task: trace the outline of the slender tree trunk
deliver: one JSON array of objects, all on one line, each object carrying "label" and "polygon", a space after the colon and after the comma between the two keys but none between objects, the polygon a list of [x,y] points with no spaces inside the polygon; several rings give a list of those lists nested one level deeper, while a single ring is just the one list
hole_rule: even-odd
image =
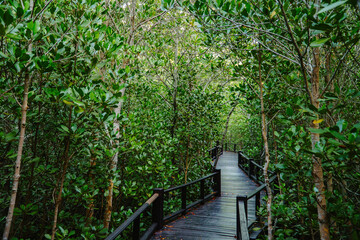
[{"label": "slender tree trunk", "polygon": [[[63,170],[60,179],[60,185],[57,197],[55,201],[55,206],[53,223],[52,230],[51,240],[55,240],[55,235],[57,228],[57,222],[59,210],[62,198],[62,194],[64,183],[65,178],[70,158],[72,157],[69,157],[70,141],[71,141],[70,136],[67,136],[66,139],[65,144],[65,148],[63,158],[64,163],[63,168]],[[68,125],[68,129],[71,129],[72,108],[71,106],[69,110]]]},{"label": "slender tree trunk", "polygon": [[[173,77],[174,81],[173,82],[174,90],[172,96],[173,114],[174,114],[172,122],[171,133],[171,138],[175,138],[176,129],[177,125],[178,115],[177,110],[178,112],[177,105],[177,94],[179,81],[179,77],[177,69],[178,59],[178,53],[179,49],[178,48],[179,43],[178,34],[178,30],[176,26],[175,31],[175,40],[174,59],[174,66]],[[177,164],[176,163],[176,152],[173,152],[173,155],[171,160],[173,165]]]},{"label": "slender tree trunk", "polygon": [[[29,69],[27,69],[25,76],[24,89],[24,93],[23,100],[21,108],[21,117],[20,132],[18,148],[17,154],[17,158],[15,164],[15,170],[13,178],[13,183],[8,214],[6,218],[6,222],[3,235],[3,240],[8,240],[10,231],[11,228],[16,201],[17,194],[20,176],[21,163],[22,157],[23,148],[24,144],[26,127],[26,121],[28,105],[28,96],[31,80]],[[29,9],[32,13],[34,6],[34,1],[30,0],[29,5]],[[32,44],[30,43],[28,47],[28,51],[31,52],[32,50]]]},{"label": "slender tree trunk", "polygon": [[22,113],[21,117],[20,132],[18,148],[17,154],[17,158],[15,164],[15,172],[13,178],[13,183],[9,208],[3,235],[3,240],[7,240],[9,236],[10,231],[12,222],[14,209],[15,207],[18,188],[19,183],[22,155],[25,137],[26,124],[26,120],[28,104],[28,95],[30,84],[30,77],[28,72],[25,77],[24,93],[22,106],[21,107],[21,113]]},{"label": "slender tree trunk", "polygon": [[[314,155],[312,157],[313,168],[312,172],[315,186],[317,205],[318,218],[320,233],[321,240],[330,240],[330,232],[327,213],[326,208],[326,202],[325,191],[324,178],[321,159]],[[320,63],[320,48],[313,48],[313,69],[311,79],[312,79],[311,92],[313,101],[312,104],[317,108],[319,108],[319,103],[318,99],[319,97]],[[320,135],[317,133],[311,133],[312,149],[315,149],[320,140]],[[319,129],[319,123],[316,121],[312,121],[311,127],[315,129]]]},{"label": "slender tree trunk", "polygon": [[262,135],[264,143],[265,158],[264,173],[264,178],[266,186],[266,189],[268,197],[267,203],[268,223],[268,239],[271,240],[273,239],[273,235],[272,216],[271,210],[272,200],[272,194],[268,173],[268,169],[270,162],[270,157],[268,145],[266,119],[264,106],[263,91],[263,85],[261,75],[261,53],[259,50],[259,57],[258,55],[259,65],[259,79],[260,97],[261,107],[262,129]]},{"label": "slender tree trunk", "polygon": [[[94,191],[95,179],[95,177],[93,171],[96,165],[96,157],[93,150],[91,150],[90,167],[89,173],[90,187],[91,191]],[[92,196],[91,198],[88,205],[88,206],[86,210],[86,222],[85,226],[87,226],[91,223],[94,212],[94,199]]]},{"label": "slender tree trunk", "polygon": [[[113,189],[114,185],[113,180],[113,175],[116,171],[118,162],[118,158],[119,154],[115,147],[115,153],[111,161],[110,167],[109,171],[111,176],[109,180],[108,193],[106,200],[106,207],[104,215],[104,228],[108,229],[110,225],[111,218],[113,205]],[[131,24],[129,36],[127,42],[130,46],[134,45],[135,20],[136,8],[136,0],[131,0],[130,11],[130,24]],[[123,102],[119,102],[117,106],[114,110],[116,117],[113,126],[116,137],[115,146],[117,146],[119,142],[118,140],[120,137],[120,125],[118,119],[117,119],[120,115],[123,106]],[[125,68],[128,64],[129,59],[125,59],[123,63],[123,68]],[[121,91],[123,97],[125,93],[125,86]]]},{"label": "slender tree trunk", "polygon": [[[276,140],[275,129],[275,125],[276,124],[272,123],[272,128],[273,138],[274,144],[273,142],[274,147],[275,159],[275,164],[279,163],[278,162],[278,148]],[[280,195],[281,194],[283,194],[281,184],[280,173],[278,172],[276,173],[279,186]]]}]

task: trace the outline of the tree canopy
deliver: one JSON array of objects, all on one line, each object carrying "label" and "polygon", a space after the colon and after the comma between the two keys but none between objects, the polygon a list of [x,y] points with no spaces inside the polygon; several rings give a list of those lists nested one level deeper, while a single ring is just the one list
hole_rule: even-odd
[{"label": "tree canopy", "polygon": [[[192,1],[84,0],[25,0],[17,1],[3,0],[0,6],[0,187],[0,228],[4,230],[3,239],[102,239],[131,215],[151,194],[153,188],[175,186],[198,178],[212,171],[211,160],[207,152],[216,142],[240,144],[243,151],[264,166],[264,179],[268,184],[268,170],[276,171],[281,193],[272,197],[269,183],[267,202],[260,210],[268,224],[267,239],[360,239],[360,124],[359,120],[360,88],[360,1],[317,0],[313,1],[267,0],[196,0]],[[179,203],[169,201],[168,211]]]}]

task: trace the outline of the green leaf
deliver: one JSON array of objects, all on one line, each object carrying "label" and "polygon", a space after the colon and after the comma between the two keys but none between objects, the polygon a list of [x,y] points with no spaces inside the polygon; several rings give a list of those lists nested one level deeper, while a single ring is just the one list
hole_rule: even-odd
[{"label": "green leaf", "polygon": [[19,19],[24,13],[24,11],[22,7],[20,5],[17,9],[16,14]]},{"label": "green leaf", "polygon": [[311,29],[323,31],[332,31],[333,27],[328,24],[322,23],[318,24],[317,24],[311,27]]},{"label": "green leaf", "polygon": [[74,105],[74,103],[66,100],[63,100],[64,103],[71,106],[72,105]]},{"label": "green leaf", "polygon": [[40,29],[40,23],[41,22],[37,21],[34,23],[33,30],[34,36]]},{"label": "green leaf", "polygon": [[286,113],[288,116],[292,116],[294,113],[293,109],[291,107],[287,107],[286,109]]},{"label": "green leaf", "polygon": [[64,131],[69,133],[69,131],[68,127],[67,127],[63,125],[60,126]]},{"label": "green leaf", "polygon": [[328,129],[319,129],[309,128],[309,131],[312,133],[316,133],[321,134],[325,133],[329,131]]},{"label": "green leaf", "polygon": [[0,36],[4,36],[6,31],[4,30],[6,30],[4,25],[0,23]]},{"label": "green leaf", "polygon": [[20,72],[21,71],[19,62],[16,62],[14,65],[15,69],[16,67],[17,72]]},{"label": "green leaf", "polygon": [[4,20],[5,25],[9,25],[12,24],[12,23],[14,19],[14,18],[11,13],[10,9],[8,9],[5,13],[3,17],[3,22]]},{"label": "green leaf", "polygon": [[10,33],[6,35],[6,37],[16,40],[20,40],[23,38],[21,36],[16,34]]},{"label": "green leaf", "polygon": [[47,234],[45,234],[45,238],[47,239],[51,239],[51,235]]},{"label": "green leaf", "polygon": [[8,58],[8,56],[1,51],[0,52],[0,57],[3,58]]},{"label": "green leaf", "polygon": [[330,131],[330,132],[334,137],[343,141],[346,141],[346,138],[341,134],[335,131]]},{"label": "green leaf", "polygon": [[[85,104],[80,101],[74,100],[73,101],[76,105],[81,107],[85,107]],[[64,99],[64,101],[65,101],[65,100]]]},{"label": "green leaf", "polygon": [[319,47],[323,45],[328,41],[331,39],[329,38],[321,38],[323,39],[318,39],[312,42],[311,42],[310,46],[313,47]]},{"label": "green leaf", "polygon": [[324,8],[319,11],[318,14],[331,10],[347,2],[348,1],[340,1],[336,2],[332,4],[331,4]]},{"label": "green leaf", "polygon": [[339,132],[341,133],[343,129],[345,129],[347,125],[347,124],[344,119],[339,120],[336,124],[336,126],[340,127],[339,128]]}]

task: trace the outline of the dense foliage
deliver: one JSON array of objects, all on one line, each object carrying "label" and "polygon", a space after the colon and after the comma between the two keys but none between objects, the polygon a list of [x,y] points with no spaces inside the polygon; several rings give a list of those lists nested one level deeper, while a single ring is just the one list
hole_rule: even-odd
[{"label": "dense foliage", "polygon": [[[196,179],[212,170],[207,151],[218,139],[240,144],[246,153],[278,174],[280,193],[271,201],[271,209],[262,209],[263,214],[271,217],[268,238],[283,239],[334,239],[360,239],[360,128],[358,107],[360,103],[360,1],[317,0],[313,1],[270,0],[260,1],[245,0],[189,1],[108,1],[30,0],[26,1],[0,1],[0,190],[0,229],[5,229],[4,238],[25,239],[100,239],[122,222],[151,195],[154,187],[168,187]],[[175,208],[175,202],[166,207]]]},{"label": "dense foliage", "polygon": [[[210,48],[202,43],[204,36],[193,27],[192,17],[177,9],[165,11],[158,2],[144,4],[134,1],[124,2],[90,1],[2,1],[0,9],[1,60],[0,91],[0,132],[1,178],[0,207],[1,211],[0,228],[4,228],[14,181],[14,162],[21,155],[21,178],[18,186],[10,236],[20,239],[69,238],[100,239],[123,221],[152,194],[152,189],[156,187],[168,188],[202,176],[212,170],[207,151],[219,135],[224,98],[222,89],[216,86],[226,76],[218,77],[223,68],[209,66],[210,61],[216,63],[216,59],[209,54]],[[23,152],[17,152],[20,137],[23,99],[28,98]]]},{"label": "dense foliage", "polygon": [[[274,198],[271,209],[264,210],[264,214],[269,216],[268,239],[330,239],[330,234],[333,239],[359,239],[360,224],[359,193],[360,188],[359,149],[360,140],[359,115],[359,82],[360,73],[359,54],[360,24],[359,20],[360,8],[360,1],[288,1],[284,0],[252,1],[220,1],[197,1],[193,4],[189,3],[189,9],[197,18],[212,43],[216,43],[228,60],[233,63],[235,77],[241,79],[238,85],[232,89],[235,95],[239,94],[241,112],[239,117],[232,120],[230,129],[236,129],[237,141],[242,143],[245,151],[255,157],[258,152],[258,160],[262,163],[270,151],[269,167],[278,172],[281,193]],[[261,122],[261,117],[266,117],[266,121]],[[264,131],[261,137],[260,125]]]}]

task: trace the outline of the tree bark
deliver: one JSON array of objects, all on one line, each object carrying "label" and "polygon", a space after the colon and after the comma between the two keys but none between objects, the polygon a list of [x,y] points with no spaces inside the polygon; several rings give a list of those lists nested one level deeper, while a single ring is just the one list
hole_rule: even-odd
[{"label": "tree bark", "polygon": [[28,72],[25,77],[24,93],[22,106],[21,107],[21,113],[22,113],[21,117],[20,132],[18,148],[17,154],[17,158],[15,164],[15,172],[13,178],[13,183],[10,202],[9,208],[3,235],[3,240],[7,240],[8,239],[12,223],[13,216],[16,200],[19,182],[22,156],[23,149],[25,137],[26,123],[27,112],[28,106],[28,96],[30,85],[30,77]]},{"label": "tree bark", "polygon": [[[327,213],[326,208],[326,202],[325,191],[324,178],[321,159],[314,155],[312,157],[313,168],[312,173],[315,186],[315,191],[316,195],[317,205],[318,218],[320,233],[321,240],[330,240],[330,232]],[[311,79],[312,79],[311,92],[313,101],[312,103],[318,110],[319,106],[319,102],[318,100],[319,96],[320,64],[320,48],[313,48],[313,69]],[[320,140],[320,135],[317,133],[311,133],[311,137],[312,149],[315,149]],[[319,123],[316,121],[312,121],[311,127],[315,129],[319,129]]]},{"label": "tree bark", "polygon": [[262,130],[262,135],[264,142],[265,159],[264,172],[264,178],[266,186],[266,189],[268,197],[266,207],[267,205],[267,210],[268,218],[267,216],[268,228],[268,239],[271,240],[273,239],[272,212],[271,214],[272,196],[272,194],[269,177],[268,173],[268,169],[270,162],[270,157],[268,145],[267,132],[266,117],[264,108],[263,89],[263,85],[261,75],[261,53],[259,50],[259,57],[258,55],[259,65],[259,80],[260,96],[261,108]]},{"label": "tree bark", "polygon": [[[113,180],[113,175],[116,171],[118,162],[118,158],[119,154],[115,147],[115,153],[111,161],[110,167],[109,169],[111,177],[109,178],[108,194],[106,198],[106,207],[104,215],[104,228],[108,229],[110,224],[113,205],[113,189],[114,185]],[[135,20],[136,0],[131,0],[130,11],[130,24],[131,24],[129,36],[127,42],[130,46],[134,45]],[[122,108],[124,102],[120,101],[117,106],[114,110],[116,116],[114,122],[113,126],[114,132],[116,136],[115,145],[116,146],[118,145],[120,136],[120,125],[118,119],[120,115]],[[127,65],[129,60],[124,60],[123,65],[124,69]],[[125,92],[125,86],[121,91],[122,97],[124,96]]]},{"label": "tree bark", "polygon": [[[69,161],[71,157],[69,157],[70,141],[70,136],[67,136],[66,139],[65,144],[65,148],[63,158],[64,163],[60,181],[60,186],[59,191],[57,197],[55,201],[55,206],[53,223],[52,230],[51,240],[55,240],[55,235],[57,228],[57,222],[60,205],[62,198],[62,194],[66,173],[69,163]],[[68,129],[71,129],[72,108],[73,107],[70,107],[68,121]]]},{"label": "tree bark", "polygon": [[[27,69],[26,75],[25,73],[24,92],[23,101],[21,107],[21,117],[20,132],[18,148],[17,154],[17,158],[15,164],[15,170],[13,178],[13,183],[8,214],[6,218],[6,222],[3,235],[3,240],[7,240],[8,239],[12,223],[14,210],[15,208],[17,194],[20,176],[21,163],[26,129],[26,121],[28,105],[28,96],[31,80],[29,69]],[[30,0],[29,5],[29,10],[32,12],[34,8],[34,1]],[[30,43],[28,47],[28,51],[31,52],[32,50],[32,43]]]}]

